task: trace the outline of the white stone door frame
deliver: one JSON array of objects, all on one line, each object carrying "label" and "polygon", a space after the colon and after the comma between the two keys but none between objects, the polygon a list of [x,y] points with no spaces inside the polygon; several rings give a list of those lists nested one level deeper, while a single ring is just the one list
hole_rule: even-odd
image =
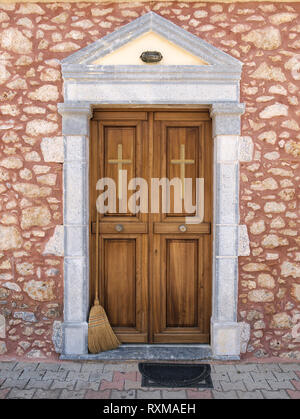
[{"label": "white stone door frame", "polygon": [[[63,356],[84,355],[88,353],[87,339],[89,303],[89,190],[88,174],[89,168],[88,156],[90,119],[96,106],[119,105],[135,106],[142,105],[189,105],[209,108],[213,127],[214,155],[213,234],[213,293],[211,327],[211,348],[213,357],[234,359],[240,356],[240,329],[237,317],[239,208],[239,166],[238,155],[241,115],[245,108],[239,101],[239,84],[242,66],[240,62],[156,14],[150,12],[102,39],[73,54],[62,62],[65,101],[59,105],[59,111],[62,116],[62,131],[64,138],[64,286]],[[118,48],[126,42],[135,38],[152,29],[162,36],[208,62],[208,66],[129,66],[96,66],[92,64],[99,57]]]}]

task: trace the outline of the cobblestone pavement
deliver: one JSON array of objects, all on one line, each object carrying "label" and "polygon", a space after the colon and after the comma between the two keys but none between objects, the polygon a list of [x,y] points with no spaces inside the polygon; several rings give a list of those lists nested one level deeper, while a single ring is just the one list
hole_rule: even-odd
[{"label": "cobblestone pavement", "polygon": [[300,363],[247,363],[223,364],[215,363],[211,364],[214,389],[198,389],[166,388],[162,389],[141,387],[141,376],[136,362],[124,363],[90,362],[62,362],[52,363],[10,362],[0,362],[0,399],[155,399],[300,399]]}]

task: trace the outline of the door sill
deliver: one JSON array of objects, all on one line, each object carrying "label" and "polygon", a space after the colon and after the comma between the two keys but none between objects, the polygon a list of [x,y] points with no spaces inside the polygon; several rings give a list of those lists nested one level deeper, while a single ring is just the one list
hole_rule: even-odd
[{"label": "door sill", "polygon": [[61,360],[82,360],[97,361],[95,360],[104,361],[138,361],[142,360],[165,361],[197,361],[209,359],[212,359],[211,346],[206,344],[126,344],[122,344],[119,348],[97,354],[62,354],[60,357]]}]

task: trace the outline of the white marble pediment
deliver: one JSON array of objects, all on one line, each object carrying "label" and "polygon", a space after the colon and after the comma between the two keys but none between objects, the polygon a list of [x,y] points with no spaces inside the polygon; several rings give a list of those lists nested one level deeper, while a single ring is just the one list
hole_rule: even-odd
[{"label": "white marble pediment", "polygon": [[[180,27],[153,12],[149,12],[110,34],[102,38],[62,60],[62,65],[63,73],[67,74],[69,70],[76,70],[78,66],[95,71],[97,67],[108,66],[118,66],[122,65],[127,66],[147,66],[155,71],[156,65],[175,66],[187,65],[196,67],[200,70],[205,68],[205,72],[219,72],[225,73],[240,72],[242,66],[241,62]],[[145,64],[139,59],[141,52],[146,50],[156,50],[162,52],[163,58],[159,64]]]}]

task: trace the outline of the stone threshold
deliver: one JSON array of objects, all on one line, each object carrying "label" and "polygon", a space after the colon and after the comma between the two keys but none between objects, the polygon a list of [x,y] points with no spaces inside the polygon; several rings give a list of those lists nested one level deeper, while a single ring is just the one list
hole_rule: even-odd
[{"label": "stone threshold", "polygon": [[60,357],[61,360],[88,360],[93,361],[97,360],[120,361],[144,360],[163,361],[196,361],[212,359],[211,346],[202,344],[196,345],[187,344],[175,345],[160,344],[148,345],[142,344],[138,345],[132,344],[123,344],[119,348],[97,354],[62,354]]}]

